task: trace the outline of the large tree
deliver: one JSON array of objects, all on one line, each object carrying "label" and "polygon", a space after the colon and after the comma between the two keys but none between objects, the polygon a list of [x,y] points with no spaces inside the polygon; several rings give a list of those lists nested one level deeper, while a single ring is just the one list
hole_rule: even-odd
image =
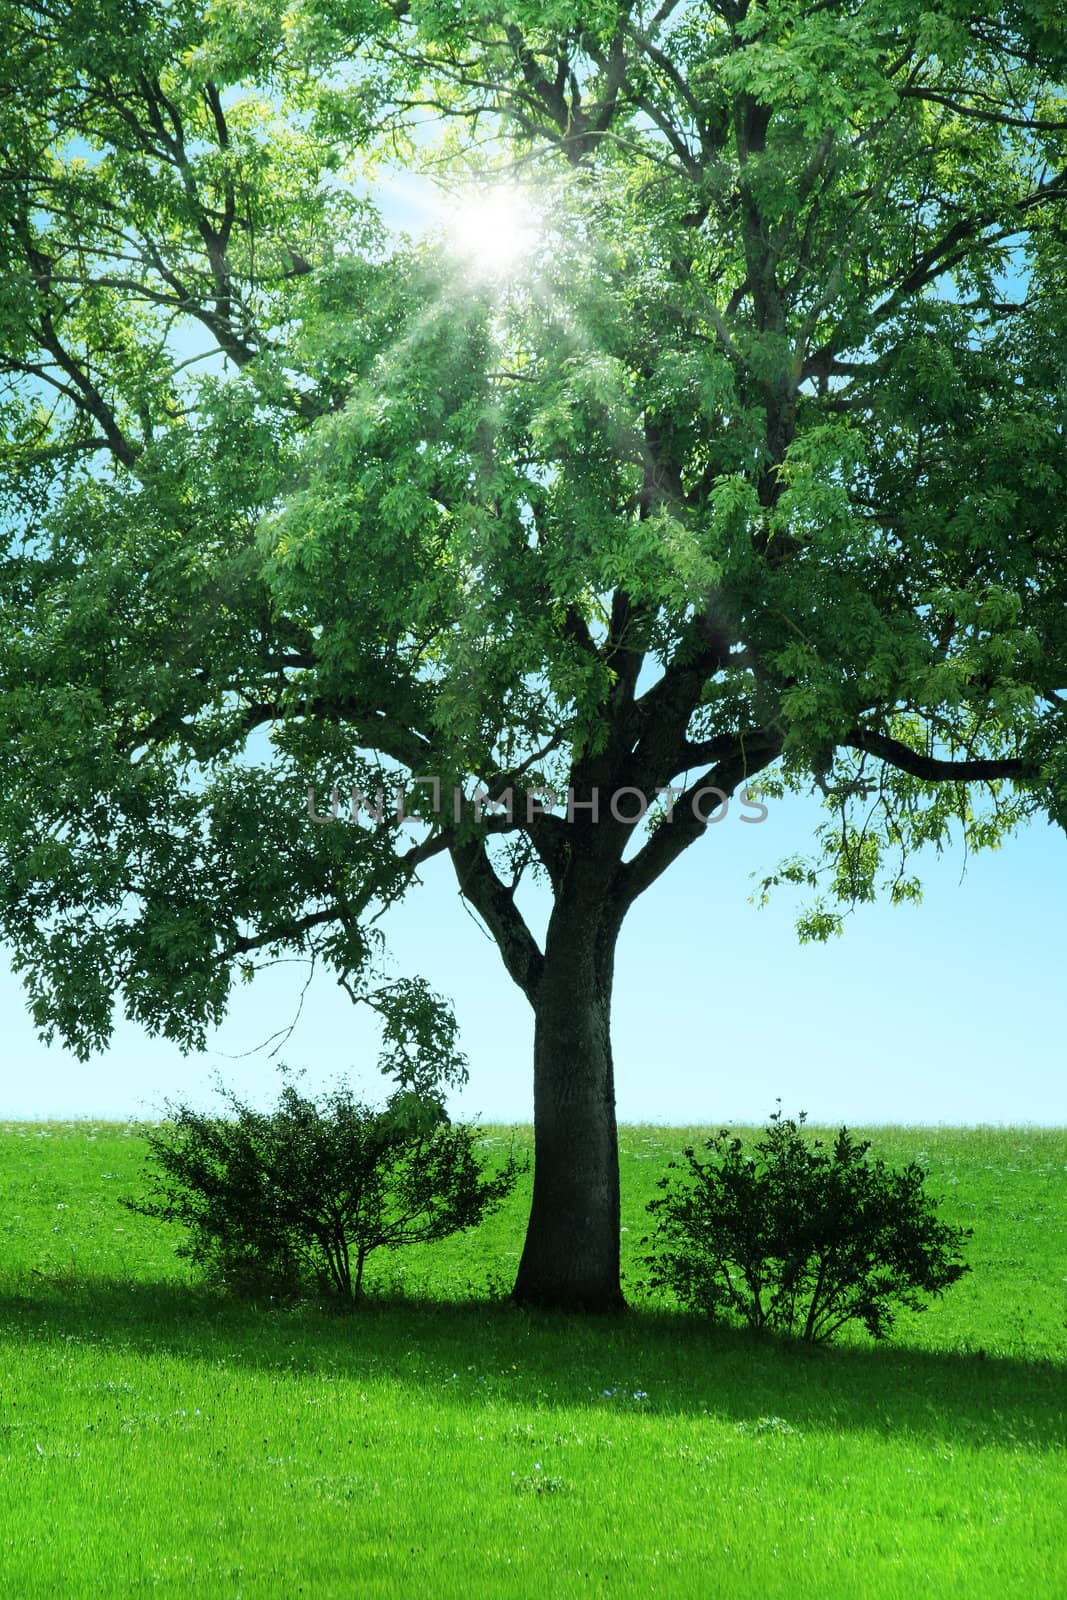
[{"label": "large tree", "polygon": [[[797,0],[519,6],[176,0],[5,0],[0,68],[0,324],[7,554],[0,572],[3,767],[0,782],[0,917],[40,1028],[85,1055],[107,1044],[115,1008],[192,1048],[222,1015],[234,976],[283,951],[307,953],[383,1010],[402,1077],[404,1044],[448,1054],[449,1030],[418,981],[373,987],[374,917],[443,852],[535,1014],[535,1188],[517,1298],[589,1308],[619,1305],[619,1199],[610,1021],[614,947],[628,907],[703,834],[723,795],[822,790],[829,816],[815,855],[776,874],[816,888],[801,933],[825,937],[856,897],[917,894],[908,852],[961,826],[970,843],[991,843],[1032,812],[1067,821],[1064,365],[1067,348],[1067,36],[1056,5],[950,0]],[[494,278],[432,241],[389,240],[366,199],[383,155],[452,183],[523,182],[538,222],[522,269]],[[321,822],[335,784],[341,797],[387,791],[378,823]],[[539,943],[516,894],[525,872],[549,886],[552,912]],[[396,786],[423,823],[414,843],[391,809]]]}]

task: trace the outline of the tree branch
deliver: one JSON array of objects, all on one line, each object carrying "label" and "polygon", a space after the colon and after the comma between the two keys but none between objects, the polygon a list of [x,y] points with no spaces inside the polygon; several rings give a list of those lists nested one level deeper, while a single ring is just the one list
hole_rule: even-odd
[{"label": "tree branch", "polygon": [[340,920],[343,914],[338,906],[332,905],[327,908],[296,918],[281,921],[268,930],[255,935],[239,936],[221,954],[223,960],[277,943],[290,943],[301,934],[331,921]]},{"label": "tree branch", "polygon": [[[1021,128],[1033,132],[1061,132],[1067,129],[1067,121],[1014,116],[1004,112],[985,110],[970,104],[962,104],[948,95],[919,85],[909,85],[897,91],[901,98],[909,98],[938,103],[961,117],[1009,127]],[[959,93],[968,93],[967,89],[961,88]]]},{"label": "tree branch", "polygon": [[780,733],[767,729],[756,729],[749,735],[731,733],[696,742],[684,741],[679,750],[679,759],[675,772],[684,771],[696,766],[728,759],[739,749],[746,751],[751,758],[756,759],[770,751],[774,757],[779,753],[782,741]]},{"label": "tree branch", "polygon": [[675,815],[658,827],[638,853],[628,862],[620,864],[618,875],[618,902],[623,913],[654,882],[712,825],[699,819],[693,809],[693,801],[702,789],[718,789],[729,799],[738,786],[771,764],[780,752],[782,739],[764,746],[760,754],[754,754],[751,745],[735,737],[733,751],[708,770],[675,801]]},{"label": "tree branch", "polygon": [[544,957],[514,901],[512,891],[503,883],[490,862],[483,841],[450,846],[450,852],[461,893],[481,916],[496,943],[508,973],[534,1007],[544,963]]},{"label": "tree branch", "polygon": [[942,759],[923,755],[896,739],[870,730],[854,729],[840,742],[846,747],[872,754],[896,768],[927,782],[991,782],[1003,779],[1026,780],[1037,777],[1037,767],[1021,758],[968,759],[964,760]]}]

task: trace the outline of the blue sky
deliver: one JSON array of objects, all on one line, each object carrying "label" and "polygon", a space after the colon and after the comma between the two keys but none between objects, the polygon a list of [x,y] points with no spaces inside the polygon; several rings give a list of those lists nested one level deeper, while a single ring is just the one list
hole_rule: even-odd
[{"label": "blue sky", "polygon": [[[1063,1021],[1063,909],[1067,899],[1067,836],[1045,824],[1033,824],[996,852],[970,857],[961,882],[962,851],[930,858],[923,875],[926,893],[921,907],[864,906],[847,920],[845,934],[827,945],[799,945],[792,926],[796,900],[786,893],[762,910],[749,903],[751,878],[806,845],[819,812],[813,801],[787,797],[756,827],[729,814],[636,904],[623,930],[617,963],[613,1031],[620,1121],[709,1122],[763,1120],[780,1096],[787,1112],[805,1109],[814,1121],[1067,1124],[1067,1081]],[[205,1054],[188,1057],[130,1025],[119,1025],[110,1052],[85,1064],[36,1040],[16,978],[0,975],[8,1064],[0,1091],[0,1117],[146,1116],[168,1095],[209,1105],[214,1071],[253,1100],[268,1104],[277,1089],[276,1060],[307,1069],[306,1086],[319,1088],[346,1076],[374,1097],[387,1087],[375,1070],[378,1034],[367,1007],[355,1007],[324,972],[316,975],[305,997],[302,1014],[278,1058],[256,1047],[292,1021],[307,971],[284,964],[236,992],[230,1016]],[[471,1080],[453,1108],[488,1120],[525,1121],[532,1117],[532,1016],[486,935],[462,905],[447,861],[430,863],[423,885],[383,921],[399,974],[420,973],[455,1002]]]}]

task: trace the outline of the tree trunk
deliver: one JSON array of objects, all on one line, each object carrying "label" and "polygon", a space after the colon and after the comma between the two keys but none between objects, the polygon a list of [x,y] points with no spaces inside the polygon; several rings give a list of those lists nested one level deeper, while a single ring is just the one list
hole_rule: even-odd
[{"label": "tree trunk", "polygon": [[620,1207],[618,1150],[610,1028],[610,1003],[618,922],[607,915],[602,895],[595,890],[563,895],[557,902],[547,930],[544,964],[535,1002],[534,1083],[535,1161],[532,1209],[513,1296],[521,1304],[589,1311],[612,1311],[624,1307],[619,1278]]}]

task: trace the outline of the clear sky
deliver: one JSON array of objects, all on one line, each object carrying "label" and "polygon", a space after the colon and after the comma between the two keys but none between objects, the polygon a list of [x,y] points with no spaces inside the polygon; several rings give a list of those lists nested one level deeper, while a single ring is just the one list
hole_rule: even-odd
[{"label": "clear sky", "polygon": [[[921,907],[861,906],[829,945],[799,945],[793,930],[794,898],[785,892],[763,910],[749,903],[750,878],[806,845],[818,811],[813,801],[787,797],[757,826],[730,814],[700,841],[635,905],[623,929],[617,962],[613,1032],[620,1120],[682,1122],[761,1121],[781,1098],[787,1113],[805,1109],[814,1122],[1067,1122],[1063,997],[1067,993],[1063,910],[1067,900],[1067,836],[1045,824],[1032,825],[997,852],[971,857],[961,882],[962,851],[928,859]],[[206,1054],[188,1057],[130,1025],[119,1025],[110,1052],[85,1064],[36,1040],[16,978],[0,977],[6,1060],[0,1092],[0,1117],[147,1116],[169,1095],[209,1104],[212,1073],[266,1105],[277,1091],[276,1062],[260,1044],[294,1017],[307,968],[288,963],[236,991],[231,1014]],[[532,1016],[487,936],[461,902],[448,861],[436,860],[425,869],[425,884],[383,920],[399,974],[421,974],[454,1001],[471,1078],[453,1110],[495,1121],[528,1121],[532,1115]],[[375,1070],[378,1036],[372,1013],[352,1004],[326,973],[315,974],[299,1020],[277,1059],[307,1070],[306,1087],[320,1087],[347,1076],[373,1097],[388,1087]]]},{"label": "clear sky", "polygon": [[[780,1097],[788,1114],[804,1109],[815,1122],[1067,1122],[1067,1078],[1061,1009],[1067,981],[1063,912],[1067,901],[1067,835],[1039,822],[991,853],[964,859],[962,851],[926,859],[921,907],[862,906],[830,944],[800,946],[792,926],[798,899],[784,890],[762,911],[749,903],[753,881],[787,856],[806,852],[820,811],[815,801],[786,797],[759,826],[742,824],[738,805],[637,902],[623,929],[617,960],[613,1031],[619,1120],[681,1122],[762,1121]],[[277,1057],[265,1041],[294,1022],[307,967],[284,963],[235,990],[231,1012],[206,1053],[189,1057],[120,1020],[110,1051],[86,1064],[35,1037],[20,984],[0,955],[0,1014],[3,1024],[0,1118],[153,1115],[167,1096],[210,1104],[213,1073],[254,1101],[269,1103],[277,1089],[276,1062],[307,1069],[306,1087],[325,1087],[344,1075],[374,1098],[389,1087],[375,1070],[379,1034],[370,1010],[353,1005],[325,971],[315,974],[298,1020]],[[532,1015],[484,931],[461,901],[449,862],[438,858],[424,869],[424,886],[381,921],[395,959],[394,975],[422,975],[454,1002],[471,1071],[468,1088],[451,1102],[455,1111],[501,1122],[532,1118]],[[435,216],[419,181],[397,179],[383,206],[392,225],[416,230]],[[547,902],[519,899],[540,936]]]}]

